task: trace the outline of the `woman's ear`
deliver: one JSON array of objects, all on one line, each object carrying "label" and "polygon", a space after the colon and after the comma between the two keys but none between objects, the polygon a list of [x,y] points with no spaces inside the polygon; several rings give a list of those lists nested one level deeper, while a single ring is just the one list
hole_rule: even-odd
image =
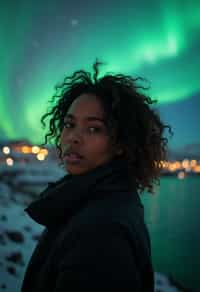
[{"label": "woman's ear", "polygon": [[121,146],[118,146],[116,149],[116,153],[117,155],[121,155],[123,152],[123,150]]},{"label": "woman's ear", "polygon": [[124,153],[124,151],[122,145],[119,141],[117,143],[116,139],[114,143],[113,142],[114,150],[114,151],[116,154],[118,156]]}]

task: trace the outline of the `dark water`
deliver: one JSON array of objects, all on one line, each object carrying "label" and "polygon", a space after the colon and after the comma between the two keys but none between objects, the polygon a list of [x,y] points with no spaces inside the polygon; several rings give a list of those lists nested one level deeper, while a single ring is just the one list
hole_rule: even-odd
[{"label": "dark water", "polygon": [[169,274],[188,287],[197,289],[195,290],[200,292],[200,176],[196,176],[194,177],[188,177],[183,180],[180,180],[175,177],[163,177],[160,182],[160,186],[158,187],[155,195],[144,194],[142,199],[145,209],[145,216],[147,224],[148,225],[152,244],[152,256],[155,270]]}]

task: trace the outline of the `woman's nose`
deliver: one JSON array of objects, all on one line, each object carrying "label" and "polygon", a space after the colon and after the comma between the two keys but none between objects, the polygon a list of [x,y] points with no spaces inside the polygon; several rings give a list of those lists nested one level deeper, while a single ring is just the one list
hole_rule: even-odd
[{"label": "woman's nose", "polygon": [[82,143],[83,139],[83,134],[81,130],[77,129],[73,129],[73,131],[70,131],[72,132],[68,135],[68,139],[66,139],[70,142],[77,143]]}]

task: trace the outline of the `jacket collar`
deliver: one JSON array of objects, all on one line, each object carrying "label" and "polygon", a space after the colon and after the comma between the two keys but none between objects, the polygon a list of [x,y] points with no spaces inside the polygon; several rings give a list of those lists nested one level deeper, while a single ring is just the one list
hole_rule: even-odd
[{"label": "jacket collar", "polygon": [[134,183],[130,177],[127,164],[122,158],[116,158],[84,174],[78,175],[73,175],[67,174],[62,179],[55,183],[50,183],[46,190],[41,193],[38,199],[30,204],[25,210],[33,220],[42,225],[49,226],[57,225],[57,224],[68,221],[77,211],[91,200],[99,199],[117,192],[127,192],[131,195],[132,191],[136,191]]}]

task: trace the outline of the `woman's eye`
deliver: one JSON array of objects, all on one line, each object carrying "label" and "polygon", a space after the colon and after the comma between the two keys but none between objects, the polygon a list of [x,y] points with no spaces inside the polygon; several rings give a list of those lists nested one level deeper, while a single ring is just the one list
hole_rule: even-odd
[{"label": "woman's eye", "polygon": [[68,122],[64,122],[64,127],[67,128],[71,128],[72,127],[72,123]]},{"label": "woman's eye", "polygon": [[91,133],[96,132],[102,131],[101,130],[101,128],[97,127],[90,127],[89,130],[90,128],[90,132],[93,132]]},{"label": "woman's eye", "polygon": [[[91,133],[100,132],[101,130],[101,128],[100,127],[96,127],[92,126],[94,127],[88,127],[87,130]],[[64,122],[64,128],[69,129],[74,127],[74,124],[70,122]]]}]

